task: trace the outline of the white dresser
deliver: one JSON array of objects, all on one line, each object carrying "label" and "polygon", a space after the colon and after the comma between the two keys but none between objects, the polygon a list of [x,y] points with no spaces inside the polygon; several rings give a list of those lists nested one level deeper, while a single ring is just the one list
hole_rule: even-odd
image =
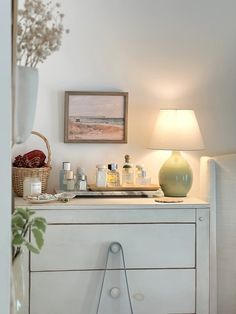
[{"label": "white dresser", "polygon": [[[209,205],[199,200],[186,198],[183,203],[169,204],[156,203],[152,198],[118,199],[75,199],[66,204],[56,203],[33,205],[28,204],[21,199],[16,199],[16,206],[29,206],[37,211],[37,215],[45,217],[48,223],[44,247],[40,255],[31,255],[29,265],[29,314],[95,314],[98,302],[106,260],[108,247],[113,242],[119,242],[123,247],[127,270],[128,281],[134,314],[188,314],[192,313],[203,314],[209,314]],[[128,300],[121,253],[110,254],[101,300],[99,314],[131,314]],[[115,298],[111,296],[111,291],[114,287],[119,289],[119,296]]]}]

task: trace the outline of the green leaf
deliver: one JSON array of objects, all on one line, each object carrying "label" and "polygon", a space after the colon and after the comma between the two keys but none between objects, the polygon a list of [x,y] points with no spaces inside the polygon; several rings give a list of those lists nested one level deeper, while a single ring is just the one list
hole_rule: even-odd
[{"label": "green leaf", "polygon": [[21,215],[25,220],[28,220],[29,218],[29,210],[26,208],[16,208],[16,209],[15,211],[17,215]]},{"label": "green leaf", "polygon": [[35,214],[35,211],[31,210],[29,210],[29,215],[31,216]]},{"label": "green leaf", "polygon": [[[36,213],[28,208],[16,208],[12,215],[12,253],[13,259],[22,248],[22,246],[26,246],[30,252],[38,254],[43,246],[44,242],[43,236],[46,229],[47,223],[45,218],[39,217],[32,217]],[[27,241],[27,231],[31,228],[32,230],[32,235],[34,239],[33,245]]]},{"label": "green leaf", "polygon": [[40,221],[41,221],[46,224],[47,224],[47,222],[45,218],[41,217],[36,217],[35,220]]},{"label": "green leaf", "polygon": [[12,219],[12,223],[13,227],[14,225],[20,227],[22,229],[25,223],[25,220],[19,215],[17,214],[13,216]]},{"label": "green leaf", "polygon": [[43,232],[47,231],[46,230],[46,226],[47,226],[45,222],[40,220],[41,219],[35,218],[33,223],[32,226],[35,227]]},{"label": "green leaf", "polygon": [[32,227],[32,232],[34,236],[37,246],[39,249],[39,251],[42,247],[44,243],[43,235],[41,231],[39,229],[33,228]]},{"label": "green leaf", "polygon": [[12,227],[12,235],[17,235],[15,234],[21,233],[22,229],[23,228],[20,228],[15,225],[13,226]]},{"label": "green leaf", "polygon": [[39,254],[40,250],[39,250],[34,246],[31,244],[27,242],[28,243],[25,243],[26,246],[30,252],[37,254]]},{"label": "green leaf", "polygon": [[16,245],[16,246],[20,245],[24,242],[24,238],[19,234],[16,234],[12,239],[12,245]]},{"label": "green leaf", "polygon": [[20,228],[16,226],[12,227],[12,236],[14,236],[19,235],[17,234],[23,235],[22,228]]}]

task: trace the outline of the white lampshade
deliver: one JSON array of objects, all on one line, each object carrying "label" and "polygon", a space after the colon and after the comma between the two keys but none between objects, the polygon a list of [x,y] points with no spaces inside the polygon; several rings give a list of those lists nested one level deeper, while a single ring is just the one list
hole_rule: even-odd
[{"label": "white lampshade", "polygon": [[149,148],[153,149],[166,150],[188,151],[195,150],[199,150],[204,149],[204,145],[203,141],[197,120],[195,114],[193,110],[171,109],[167,109],[165,110],[160,110],[154,130],[150,143]]}]

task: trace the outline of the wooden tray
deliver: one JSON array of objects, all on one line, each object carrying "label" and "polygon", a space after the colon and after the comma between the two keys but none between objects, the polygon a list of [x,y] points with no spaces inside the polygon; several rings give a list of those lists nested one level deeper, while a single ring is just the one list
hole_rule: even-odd
[{"label": "wooden tray", "polygon": [[159,189],[160,187],[159,185],[155,184],[150,184],[148,185],[141,185],[125,186],[107,187],[98,187],[95,185],[90,185],[88,186],[89,190],[94,191],[155,191]]}]

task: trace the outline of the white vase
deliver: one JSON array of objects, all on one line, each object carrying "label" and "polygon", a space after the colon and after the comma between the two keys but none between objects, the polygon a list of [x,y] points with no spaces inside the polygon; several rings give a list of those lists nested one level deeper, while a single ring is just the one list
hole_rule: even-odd
[{"label": "white vase", "polygon": [[34,68],[29,67],[17,66],[16,71],[16,82],[15,97],[14,120],[14,143],[19,144],[25,142],[30,135],[33,128],[34,121],[37,101],[38,81],[38,70]]},{"label": "white vase", "polygon": [[27,309],[27,304],[26,287],[24,269],[23,258],[22,254],[19,254],[15,259],[12,264],[11,288],[11,314],[25,314]]}]

